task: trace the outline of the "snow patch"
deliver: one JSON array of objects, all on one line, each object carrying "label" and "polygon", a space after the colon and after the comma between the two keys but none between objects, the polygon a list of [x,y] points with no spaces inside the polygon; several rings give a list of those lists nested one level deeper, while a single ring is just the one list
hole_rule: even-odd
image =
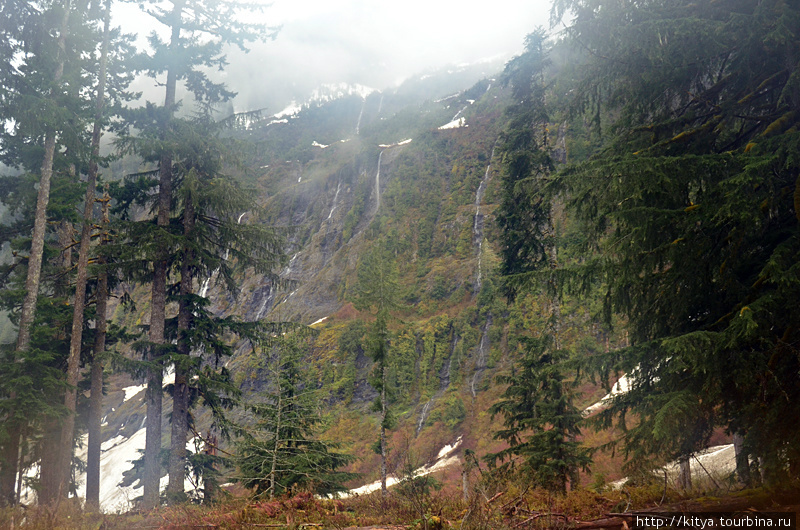
[{"label": "snow patch", "polygon": [[[736,471],[736,464],[735,450],[732,443],[727,445],[712,446],[696,453],[689,459],[692,481],[709,479],[716,480],[723,479]],[[679,461],[674,461],[652,472],[656,475],[663,477],[666,471],[667,480],[676,482],[679,472]],[[624,478],[609,484],[612,489],[621,489],[628,479]]]},{"label": "snow patch", "polygon": [[316,141],[312,141],[312,143],[311,145],[315,147],[319,147],[322,149],[329,147],[329,145],[325,145],[320,143]]},{"label": "snow patch", "polygon": [[464,117],[459,118],[437,128],[440,130],[455,129],[455,128],[468,127],[468,125]]},{"label": "snow patch", "polygon": [[582,413],[584,416],[588,416],[608,406],[611,400],[616,396],[626,393],[631,389],[632,383],[632,378],[625,374],[616,382],[609,393],[597,402],[584,409]]},{"label": "snow patch", "polygon": [[[459,463],[461,459],[456,455],[449,456],[455,449],[459,447],[462,441],[462,437],[461,436],[451,445],[444,446],[438,453],[436,462],[429,466],[425,464],[413,472],[413,477],[425,476]],[[353,496],[368,494],[380,490],[381,486],[380,480],[345,492],[341,496],[345,498]],[[402,481],[402,478],[392,476],[388,476],[386,482],[387,488],[395,485]]]},{"label": "snow patch", "polygon": [[393,144],[379,144],[378,147],[381,148],[390,148],[392,147],[406,145],[412,142],[414,140],[409,138],[410,139],[405,139]]},{"label": "snow patch", "polygon": [[125,387],[122,389],[124,392],[124,397],[123,402],[125,402],[137,395],[140,392],[146,389],[146,383],[141,385],[136,385]]},{"label": "snow patch", "polygon": [[[315,325],[323,322],[329,318],[328,316],[325,316],[310,324],[310,326],[314,326]],[[293,292],[292,294],[294,294]]]},{"label": "snow patch", "polygon": [[[302,109],[302,105],[297,105],[296,101],[292,101],[289,105],[279,112],[273,115],[273,117],[278,119],[288,117],[292,117],[298,114]],[[282,122],[288,123],[288,120],[282,120]]]}]

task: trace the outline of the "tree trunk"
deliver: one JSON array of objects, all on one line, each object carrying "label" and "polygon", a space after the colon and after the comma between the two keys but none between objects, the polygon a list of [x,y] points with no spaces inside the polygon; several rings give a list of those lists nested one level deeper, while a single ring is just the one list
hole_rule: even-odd
[{"label": "tree trunk", "polygon": [[[35,314],[40,281],[46,224],[46,211],[49,200],[50,184],[52,176],[56,141],[56,131],[49,127],[45,134],[44,155],[39,185],[25,288],[26,292],[20,314],[18,326],[19,332],[14,356],[16,361],[20,361],[21,354],[28,351],[30,347],[31,328]],[[20,442],[23,418],[16,418],[15,410],[9,414],[7,428],[8,436],[3,452],[2,468],[0,470],[0,504],[13,504],[16,498],[15,491]],[[56,84],[62,79],[66,58],[66,36],[68,32],[69,9],[70,5],[69,0],[64,0],[64,9],[58,41],[59,57],[53,79]],[[16,396],[14,392],[8,397],[12,402]]]},{"label": "tree trunk", "polygon": [[733,442],[735,453],[736,468],[738,480],[741,486],[749,486],[751,482],[749,460],[749,456],[744,449],[744,438],[742,434],[737,433],[733,435]]},{"label": "tree trunk", "polygon": [[276,419],[275,428],[274,443],[269,483],[269,495],[270,499],[274,498],[278,453],[280,449],[281,435],[281,429],[282,409],[283,405],[282,400],[282,390],[280,384],[280,375],[277,376],[278,386],[278,393],[277,391],[278,400],[276,410]]},{"label": "tree trunk", "polygon": [[[48,417],[41,443],[40,480],[41,484],[38,497],[39,505],[55,506],[61,498],[66,496],[71,460],[73,442],[71,438],[68,443],[68,458],[62,461],[62,455],[64,442],[61,437],[63,426],[69,417],[53,416]],[[72,265],[72,254],[71,247],[73,240],[73,227],[70,222],[62,220],[57,227],[58,245],[62,250],[58,266],[60,270],[64,272],[62,276],[63,280],[56,285],[55,291],[57,296],[67,298],[67,273]],[[58,341],[66,341],[67,336],[65,328],[57,334]]]},{"label": "tree trunk", "polygon": [[39,505],[48,506],[52,505],[57,501],[59,493],[59,480],[58,476],[59,466],[61,424],[58,418],[50,415],[45,422],[42,432],[40,470],[40,487],[37,498]]},{"label": "tree trunk", "polygon": [[381,492],[382,502],[384,505],[388,493],[387,488],[387,469],[386,424],[387,413],[386,394],[386,367],[384,358],[381,368],[381,378],[382,382],[381,389],[381,420],[380,439],[381,461]]},{"label": "tree trunk", "polygon": [[[151,346],[147,359],[154,364],[149,370],[146,396],[147,404],[146,441],[143,486],[143,510],[152,510],[158,503],[159,494],[160,468],[163,362],[160,348],[164,343],[166,305],[167,257],[168,249],[161,249],[161,256],[155,261],[152,288],[149,339]],[[157,225],[164,229],[168,229],[172,194],[172,155],[168,153],[161,156],[159,171],[159,192]],[[176,66],[169,66],[167,73],[165,103],[167,114],[167,121],[164,125],[166,135],[175,101],[177,80]],[[172,14],[172,30],[170,47],[174,50],[179,44],[181,26],[180,21],[185,2],[176,2]]]},{"label": "tree trunk", "polygon": [[[96,299],[95,337],[91,370],[91,386],[90,409],[88,423],[87,472],[86,487],[86,509],[99,511],[100,475],[102,405],[103,401],[103,355],[105,348],[107,325],[108,273],[104,267],[99,274]],[[108,208],[110,199],[107,194],[103,200],[103,224],[101,245],[105,244],[107,240]]]},{"label": "tree trunk", "polygon": [[95,116],[92,139],[92,159],[89,166],[83,216],[83,221],[78,258],[69,353],[67,367],[67,389],[65,394],[64,405],[68,412],[62,424],[59,463],[59,489],[62,497],[66,497],[70,463],[72,458],[78,381],[86,296],[86,287],[88,275],[88,260],[90,247],[96,184],[98,169],[97,159],[99,154],[105,93],[105,78],[110,27],[110,0],[106,7],[103,38],[98,76]]},{"label": "tree trunk", "polygon": [[679,469],[677,482],[678,484],[678,488],[682,490],[687,490],[691,489],[692,485],[691,468],[690,463],[691,455],[684,455],[679,458]]},{"label": "tree trunk", "polygon": [[[174,387],[170,454],[169,461],[169,480],[167,490],[168,501],[173,505],[185,501],[186,495],[184,490],[186,458],[186,446],[188,434],[188,419],[189,393],[186,364],[191,354],[190,341],[188,334],[191,326],[192,316],[192,306],[188,299],[193,293],[193,277],[192,273],[193,253],[187,243],[182,256],[178,324],[178,358],[175,364],[175,380]],[[189,240],[194,229],[195,217],[193,199],[190,192],[185,200],[184,215],[184,237]]]}]

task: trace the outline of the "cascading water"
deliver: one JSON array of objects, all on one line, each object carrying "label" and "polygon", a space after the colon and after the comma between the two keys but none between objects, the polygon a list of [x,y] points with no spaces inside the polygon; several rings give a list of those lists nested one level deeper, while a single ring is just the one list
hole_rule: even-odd
[{"label": "cascading water", "polygon": [[257,321],[261,319],[263,315],[266,311],[270,303],[274,297],[274,290],[270,284],[267,288],[267,293],[263,300],[263,301],[256,315],[254,320]]},{"label": "cascading water", "polygon": [[431,405],[434,399],[432,399],[425,403],[421,412],[415,432],[415,436],[419,434],[422,429]]},{"label": "cascading water", "polygon": [[[219,271],[219,266],[203,281],[199,293],[200,297],[205,298],[208,292],[209,286],[210,288],[210,283],[213,278]],[[240,214],[237,219],[237,225],[240,224],[243,218],[247,212],[245,211]],[[226,251],[223,260],[225,261],[229,258],[230,249],[226,249]]]},{"label": "cascading water", "polygon": [[299,254],[299,252],[295,252],[297,253],[294,253],[287,266],[282,273],[282,276],[287,276],[291,274],[293,269],[294,264]]},{"label": "cascading water", "polygon": [[337,184],[337,188],[333,201],[332,207],[326,220],[330,220],[334,211],[336,208],[337,204],[337,200],[340,192],[341,186],[341,181]]},{"label": "cascading water", "polygon": [[455,355],[455,350],[459,339],[458,335],[454,333],[448,363],[444,363],[439,373],[440,387],[436,394],[424,404],[419,416],[414,436],[418,436],[423,427],[431,406],[433,402],[442,396],[449,386],[450,382],[450,376]]},{"label": "cascading water", "polygon": [[379,155],[378,163],[375,181],[376,203],[376,213],[380,208],[380,176],[381,162],[383,151],[383,149]]},{"label": "cascading water", "polygon": [[494,148],[490,156],[490,162],[487,166],[484,176],[478,188],[475,201],[476,211],[473,227],[473,243],[477,248],[477,256],[478,256],[475,292],[479,292],[482,284],[482,246],[484,230],[484,216],[481,212],[481,205],[490,176],[491,162],[494,156]]},{"label": "cascading water", "polygon": [[487,365],[487,355],[489,343],[489,337],[488,333],[492,323],[492,315],[489,314],[482,330],[482,333],[478,348],[477,356],[475,364],[475,371],[472,378],[470,386],[472,397],[476,398],[476,386],[480,381],[481,376]]},{"label": "cascading water", "polygon": [[383,99],[384,95],[382,93],[381,95],[379,105],[377,113],[378,115],[380,114],[382,109]]},{"label": "cascading water", "polygon": [[465,106],[460,110],[458,111],[451,121],[452,122],[456,121],[461,115],[469,106],[469,104]]},{"label": "cascading water", "polygon": [[355,134],[358,135],[360,134],[360,126],[362,119],[366,102],[366,98],[362,98],[362,104],[360,112],[358,118],[355,130]]}]

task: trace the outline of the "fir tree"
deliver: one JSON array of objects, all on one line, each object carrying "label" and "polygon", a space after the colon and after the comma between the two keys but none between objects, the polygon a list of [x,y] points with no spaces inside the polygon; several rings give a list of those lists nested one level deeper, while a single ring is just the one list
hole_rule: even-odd
[{"label": "fir tree", "polygon": [[375,320],[368,335],[368,350],[375,364],[375,374],[370,384],[380,393],[374,407],[380,412],[380,435],[378,447],[381,457],[381,493],[384,500],[387,495],[387,462],[388,452],[386,432],[392,425],[392,419],[388,408],[387,375],[389,364],[390,334],[388,326],[391,312],[398,307],[399,289],[397,268],[393,256],[389,253],[384,244],[379,243],[359,262],[357,282],[353,295],[354,305],[358,310],[374,310]]},{"label": "fir tree", "polygon": [[495,433],[495,438],[508,442],[509,448],[485,457],[492,463],[508,461],[501,466],[513,469],[522,477],[536,485],[557,492],[565,493],[568,482],[573,488],[578,485],[575,479],[579,470],[585,471],[591,461],[589,451],[575,440],[580,434],[581,411],[574,406],[569,386],[564,377],[564,352],[551,349],[552,340],[546,336],[538,338],[529,337],[521,341],[524,351],[523,356],[512,371],[511,375],[498,377],[499,382],[509,384],[501,400],[490,407],[490,414],[503,416],[504,428]]},{"label": "fir tree", "polygon": [[284,336],[273,348],[272,358],[267,361],[270,390],[264,395],[265,401],[247,407],[258,418],[255,427],[242,430],[243,438],[237,445],[236,463],[240,481],[246,488],[255,489],[255,493],[272,497],[300,489],[322,495],[334,494],[345,490],[342,483],[355,478],[355,474],[338,471],[341,467],[353,461],[354,457],[336,451],[338,444],[321,439],[316,435],[321,423],[318,390],[307,366],[304,348],[308,343],[299,330]]},{"label": "fir tree", "polygon": [[556,3],[555,15],[571,12],[568,39],[584,57],[576,69],[572,111],[590,115],[592,123],[606,131],[605,147],[588,161],[561,172],[550,192],[568,195],[570,212],[580,221],[594,255],[574,274],[606,282],[605,315],[622,314],[627,320],[633,346],[597,359],[601,373],[612,367],[633,375],[632,391],[617,398],[600,419],[606,424],[636,412],[640,423],[625,434],[626,447],[635,459],[683,457],[703,446],[714,424],[744,436],[743,449],[760,458],[772,480],[797,474],[800,464],[798,424],[782,420],[791,416],[800,391],[798,381],[797,266],[800,250],[798,206],[800,71],[797,54],[800,10],[796,2],[620,2],[563,0]]},{"label": "fir tree", "polygon": [[[147,395],[148,415],[144,481],[144,508],[151,509],[158,503],[159,459],[161,441],[162,375],[164,356],[171,349],[165,344],[166,292],[170,253],[176,249],[169,247],[174,235],[169,231],[173,199],[175,150],[169,139],[175,126],[174,114],[178,104],[176,97],[179,82],[184,84],[199,105],[209,111],[217,104],[228,100],[234,95],[223,84],[212,81],[206,72],[207,67],[221,69],[226,63],[222,50],[225,44],[236,44],[242,48],[247,41],[262,38],[267,34],[263,26],[241,22],[243,13],[255,9],[255,5],[236,2],[218,2],[211,0],[173,0],[168,8],[156,4],[144,10],[168,29],[170,33],[169,42],[164,42],[154,32],[149,39],[154,52],[146,61],[146,74],[154,78],[161,74],[166,74],[164,104],[157,112],[153,106],[146,110],[152,122],[148,127],[157,133],[150,137],[159,141],[138,153],[150,161],[158,161],[159,170],[157,222],[158,232],[150,236],[160,243],[153,264],[148,360],[150,364]],[[179,488],[174,483],[170,489]]]}]

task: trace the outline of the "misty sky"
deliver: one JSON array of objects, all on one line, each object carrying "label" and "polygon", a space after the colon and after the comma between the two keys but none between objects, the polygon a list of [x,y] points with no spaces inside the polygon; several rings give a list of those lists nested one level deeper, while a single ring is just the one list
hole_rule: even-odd
[{"label": "misty sky", "polygon": [[[231,89],[239,93],[234,103],[237,111],[264,107],[275,108],[295,98],[301,99],[320,84],[342,82],[358,83],[380,89],[393,86],[409,76],[446,65],[455,65],[500,56],[506,59],[521,51],[524,37],[538,26],[548,26],[550,0],[482,0],[478,1],[434,0],[276,0],[263,14],[265,24],[282,26],[275,40],[252,44],[248,55],[232,49],[228,55],[230,64],[225,73],[225,79]],[[128,3],[114,18],[130,32],[139,14],[131,11],[136,8]],[[141,16],[137,30],[143,34],[151,31],[143,26],[147,17]]]}]

